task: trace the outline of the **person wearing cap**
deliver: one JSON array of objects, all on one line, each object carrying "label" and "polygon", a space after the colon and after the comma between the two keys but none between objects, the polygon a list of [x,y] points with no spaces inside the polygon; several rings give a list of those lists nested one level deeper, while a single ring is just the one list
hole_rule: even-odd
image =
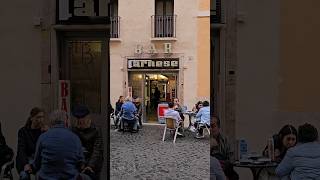
[{"label": "person wearing cap", "polygon": [[76,119],[76,126],[72,128],[72,130],[80,139],[81,140],[84,151],[85,157],[85,167],[83,171],[86,174],[90,176],[93,180],[97,180],[99,179],[99,175],[101,171],[103,163],[103,142],[101,129],[94,126],[92,122],[92,120],[90,116],[90,112],[87,106],[83,105],[77,105],[73,110],[72,114]]}]

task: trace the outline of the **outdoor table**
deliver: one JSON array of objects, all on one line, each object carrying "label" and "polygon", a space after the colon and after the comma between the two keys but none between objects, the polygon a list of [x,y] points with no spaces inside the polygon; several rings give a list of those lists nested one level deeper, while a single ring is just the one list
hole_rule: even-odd
[{"label": "outdoor table", "polygon": [[191,120],[193,116],[194,118],[196,115],[196,113],[192,111],[187,111],[182,114],[187,115],[188,115],[189,119],[189,125],[188,127],[189,129],[192,124]]},{"label": "outdoor table", "polygon": [[262,170],[266,168],[275,167],[279,164],[275,162],[267,162],[262,164],[248,163],[244,163],[246,164],[241,163],[238,161],[237,160],[234,164],[235,167],[249,168],[251,171],[253,175],[253,180],[258,180],[259,178],[259,176]]}]

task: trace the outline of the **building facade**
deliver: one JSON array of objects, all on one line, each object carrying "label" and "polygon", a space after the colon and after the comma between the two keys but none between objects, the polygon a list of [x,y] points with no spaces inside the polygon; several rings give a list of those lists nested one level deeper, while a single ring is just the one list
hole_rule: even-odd
[{"label": "building facade", "polygon": [[43,107],[48,114],[55,109],[63,109],[70,113],[71,108],[78,103],[87,104],[93,113],[105,113],[109,95],[108,87],[109,83],[108,69],[109,57],[109,42],[110,20],[109,18],[110,4],[109,0],[104,0],[96,1],[90,0],[84,1],[72,0],[68,1],[54,0],[48,1],[34,1],[30,2],[10,1],[0,8],[1,14],[0,18],[3,23],[0,33],[1,39],[0,51],[2,56],[0,64],[1,74],[2,81],[7,83],[1,90],[2,97],[0,113],[2,117],[1,122],[2,126],[2,130],[7,140],[8,145],[16,150],[18,129],[25,125],[31,109],[34,107]]},{"label": "building facade", "polygon": [[[211,40],[215,48],[211,48],[212,58],[218,65],[211,69],[217,69],[213,76],[216,87],[214,96],[217,100],[217,108],[216,112],[222,120],[223,130],[232,140],[243,138],[247,139],[249,146],[249,151],[261,152],[266,144],[267,138],[278,132],[286,124],[291,124],[297,127],[306,122],[311,123],[320,129],[319,116],[320,109],[316,106],[320,96],[317,92],[319,88],[316,82],[317,76],[316,69],[319,65],[316,47],[316,43],[319,38],[318,30],[320,26],[316,10],[320,5],[317,1],[301,3],[297,1],[280,0],[264,1],[257,2],[250,0],[237,1],[233,0],[216,0],[211,3],[212,14],[211,19],[222,17],[226,21],[211,21]],[[248,170],[237,169],[241,173],[240,178],[250,178],[251,174]]]},{"label": "building facade", "polygon": [[210,26],[209,1],[203,0],[155,0],[151,1],[147,0],[134,1],[129,0],[113,1],[116,10],[114,13],[114,24],[111,29],[114,33],[110,40],[110,54],[111,80],[110,84],[111,102],[114,106],[120,95],[138,97],[142,100],[144,122],[157,122],[157,107],[158,103],[171,101],[175,98],[179,98],[181,104],[185,106],[189,109],[199,100],[209,100],[210,94],[210,43],[208,38],[210,34]]}]

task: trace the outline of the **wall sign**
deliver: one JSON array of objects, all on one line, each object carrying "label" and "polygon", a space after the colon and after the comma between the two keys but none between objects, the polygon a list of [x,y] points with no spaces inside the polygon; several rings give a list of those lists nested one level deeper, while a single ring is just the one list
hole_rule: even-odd
[{"label": "wall sign", "polygon": [[59,80],[59,110],[62,110],[66,112],[70,115],[70,81],[68,80]]},{"label": "wall sign", "polygon": [[128,59],[128,69],[179,69],[179,59]]},{"label": "wall sign", "polygon": [[108,7],[110,3],[110,0],[57,0],[57,23],[64,24],[62,23],[75,24],[109,24],[108,11]]}]

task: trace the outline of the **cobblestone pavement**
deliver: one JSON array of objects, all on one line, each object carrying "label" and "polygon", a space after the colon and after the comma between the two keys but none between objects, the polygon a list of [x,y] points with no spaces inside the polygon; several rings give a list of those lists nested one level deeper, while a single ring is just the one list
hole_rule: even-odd
[{"label": "cobblestone pavement", "polygon": [[205,180],[209,179],[209,137],[207,133],[205,139],[195,139],[193,133],[189,131],[185,131],[186,136],[177,138],[175,146],[173,143],[173,137],[167,132],[166,141],[162,143],[162,137],[164,126],[162,125],[145,125],[142,130],[137,133],[124,132],[117,132],[113,129],[110,130],[110,151],[110,180],[172,180],[176,179],[191,180]]}]

